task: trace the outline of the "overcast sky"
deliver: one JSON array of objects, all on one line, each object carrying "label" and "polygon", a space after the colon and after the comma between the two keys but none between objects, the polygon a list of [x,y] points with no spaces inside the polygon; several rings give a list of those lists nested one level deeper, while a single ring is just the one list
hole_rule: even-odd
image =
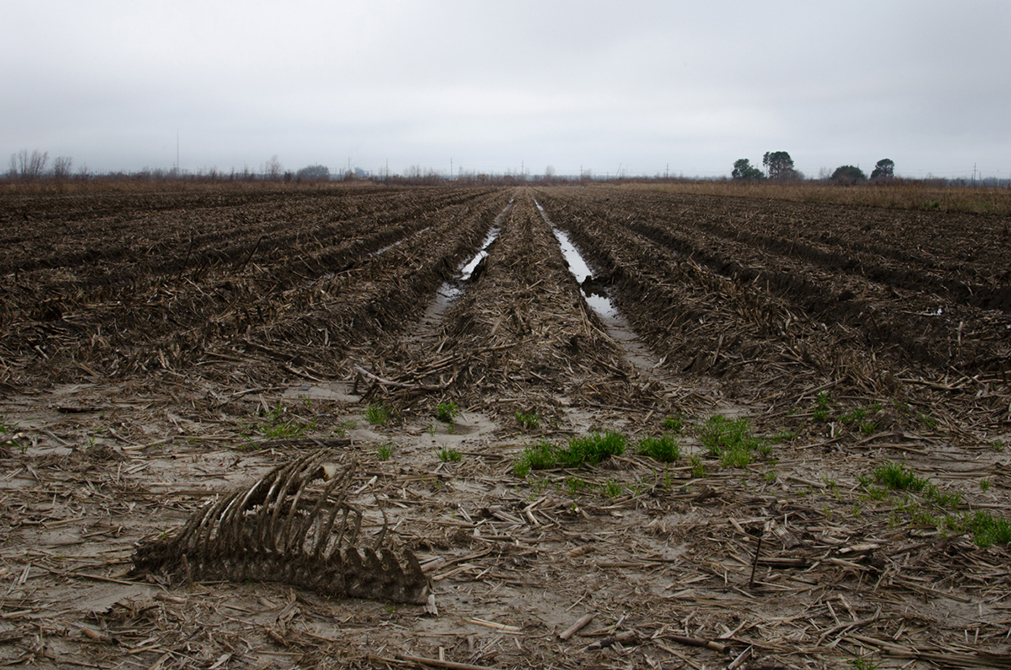
[{"label": "overcast sky", "polygon": [[176,164],[177,134],[181,169],[258,170],[275,154],[287,170],[314,164],[402,172],[411,167],[501,173],[511,171],[606,174],[727,176],[738,157],[759,165],[765,151],[788,151],[807,176],[848,163],[870,171],[879,158],[892,158],[901,176],[972,176],[1011,176],[1011,1],[901,1],[793,2],[485,1],[187,0],[0,0],[0,158],[24,148],[69,157],[93,171],[170,169]]}]

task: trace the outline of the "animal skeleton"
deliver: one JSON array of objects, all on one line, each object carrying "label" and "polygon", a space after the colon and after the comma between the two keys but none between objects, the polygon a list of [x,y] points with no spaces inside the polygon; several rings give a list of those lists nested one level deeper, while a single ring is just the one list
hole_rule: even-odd
[{"label": "animal skeleton", "polygon": [[[265,581],[285,583],[332,595],[422,604],[428,600],[429,583],[411,550],[395,551],[391,542],[384,545],[386,524],[377,540],[370,544],[361,531],[363,513],[346,499],[357,465],[354,461],[342,468],[333,462],[334,454],[322,450],[275,469],[248,488],[239,489],[196,511],[181,529],[167,536],[137,546],[133,574],[160,573],[171,578],[191,580]],[[320,480],[329,480],[320,488]]]}]

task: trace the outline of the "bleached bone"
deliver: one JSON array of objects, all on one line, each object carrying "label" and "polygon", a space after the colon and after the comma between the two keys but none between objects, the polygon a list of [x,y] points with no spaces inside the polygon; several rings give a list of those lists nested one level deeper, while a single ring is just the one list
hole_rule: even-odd
[{"label": "bleached bone", "polygon": [[[322,450],[276,468],[249,487],[232,492],[194,512],[183,527],[169,535],[140,544],[135,550],[133,574],[159,573],[173,580],[211,580],[281,582],[326,594],[399,602],[426,604],[430,585],[412,551],[395,551],[391,544],[371,547],[361,531],[363,512],[346,500],[357,464],[353,462],[342,468],[334,464],[334,454]],[[321,491],[310,488],[310,483],[327,480]],[[385,525],[380,537],[386,538]]]}]

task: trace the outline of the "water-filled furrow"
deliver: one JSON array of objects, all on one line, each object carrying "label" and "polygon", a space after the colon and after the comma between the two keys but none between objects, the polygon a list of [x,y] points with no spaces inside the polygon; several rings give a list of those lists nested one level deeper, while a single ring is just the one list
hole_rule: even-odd
[{"label": "water-filled furrow", "polygon": [[452,280],[443,283],[437,291],[434,299],[427,309],[423,320],[434,325],[442,318],[464,291],[464,284],[470,281],[479,264],[488,256],[490,248],[498,238],[501,230],[501,222],[513,203],[511,198],[506,206],[496,217],[478,252],[472,257],[460,265],[457,271],[458,276]]},{"label": "water-filled furrow", "polygon": [[560,230],[552,224],[543,208],[535,199],[534,202],[545,222],[559,242],[564,257],[571,272],[579,285],[587,305],[600,317],[610,337],[620,343],[625,350],[627,359],[636,367],[644,371],[655,369],[661,363],[638,339],[627,320],[622,316],[602,289],[593,286],[592,281],[593,275],[588,265],[565,231]]},{"label": "water-filled furrow", "polygon": [[424,233],[432,228],[430,226],[422,229],[412,234],[410,234],[370,254],[370,257],[377,257],[389,250],[416,236]]}]

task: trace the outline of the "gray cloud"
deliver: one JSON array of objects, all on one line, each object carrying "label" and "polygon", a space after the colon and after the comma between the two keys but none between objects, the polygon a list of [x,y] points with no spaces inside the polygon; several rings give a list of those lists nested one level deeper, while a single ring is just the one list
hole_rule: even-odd
[{"label": "gray cloud", "polygon": [[288,168],[320,162],[335,168],[348,164],[401,171],[412,165],[448,170],[450,160],[465,169],[542,171],[549,163],[562,175],[584,168],[613,173],[619,165],[635,174],[727,174],[735,158],[759,159],[766,150],[788,150],[808,175],[848,162],[871,166],[879,157],[892,157],[900,174],[966,176],[975,162],[984,173],[1006,176],[1011,168],[1011,141],[1003,127],[1011,91],[1002,38],[1011,24],[1011,6],[1003,2],[773,3],[599,2],[288,2],[41,2],[7,4],[0,39],[5,100],[0,109],[0,151],[39,148],[100,170],[172,167],[178,130],[184,169],[257,167],[276,153]]}]

